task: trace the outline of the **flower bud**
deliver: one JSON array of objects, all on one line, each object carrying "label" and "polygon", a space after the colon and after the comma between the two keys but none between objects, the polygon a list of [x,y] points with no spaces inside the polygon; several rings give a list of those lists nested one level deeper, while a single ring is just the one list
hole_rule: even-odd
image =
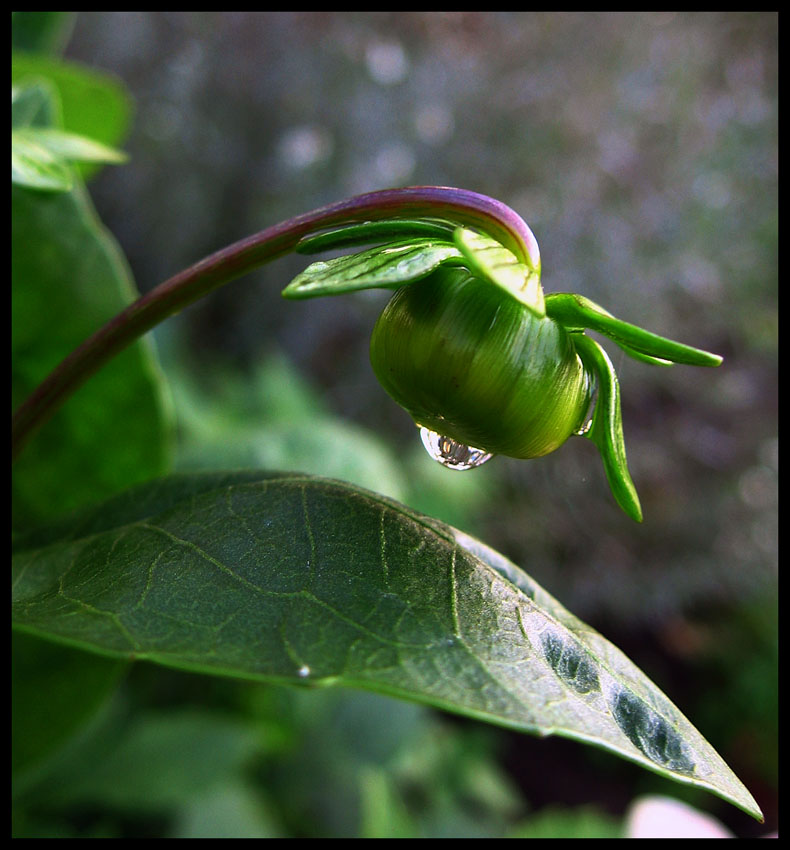
[{"label": "flower bud", "polygon": [[374,327],[370,349],[373,370],[389,395],[408,411],[417,424],[464,445],[479,447],[490,453],[520,458],[540,457],[556,449],[582,427],[590,405],[591,382],[574,346],[570,333],[550,318],[537,316],[506,292],[462,268],[441,267],[417,282],[397,290]]}]

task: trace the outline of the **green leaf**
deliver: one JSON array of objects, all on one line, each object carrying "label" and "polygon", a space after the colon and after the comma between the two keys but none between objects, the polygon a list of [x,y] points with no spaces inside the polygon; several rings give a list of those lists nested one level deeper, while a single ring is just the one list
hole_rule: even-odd
[{"label": "green leaf", "polygon": [[53,530],[21,540],[13,561],[13,618],[17,628],[115,657],[144,659],[183,669],[268,681],[357,687],[425,703],[531,733],[563,735],[597,745],[677,781],[703,787],[759,818],[755,801],[711,747],[655,686],[605,639],[575,618],[516,566],[468,536],[383,497],[340,482],[293,474],[256,479],[248,473],[221,481],[215,476],[177,477],[143,485]]},{"label": "green leaf", "polygon": [[73,182],[72,170],[64,159],[58,156],[27,131],[19,130],[12,130],[12,145],[11,149],[12,165],[12,183],[29,188],[50,191],[67,192],[72,188]]},{"label": "green leaf", "polygon": [[362,252],[313,263],[281,292],[285,298],[298,299],[341,294],[353,291],[375,288],[396,288],[420,279],[444,263],[460,260],[461,255],[457,248],[449,242],[433,239],[416,239],[385,244]]},{"label": "green leaf", "polygon": [[[55,90],[62,105],[62,130],[92,139],[109,147],[118,147],[126,137],[130,127],[133,107],[131,98],[123,84],[110,75],[77,63],[64,61],[42,55],[15,51],[12,55],[12,83],[17,86],[34,82],[45,81]],[[77,170],[84,176],[94,173],[98,167],[94,164],[80,164]]]},{"label": "green leaf", "polygon": [[723,361],[720,356],[668,339],[616,318],[603,308],[583,296],[565,293],[555,293],[547,296],[546,305],[547,315],[559,322],[569,331],[593,330],[610,338],[628,355],[644,361],[667,365],[668,361],[697,366],[718,366]]},{"label": "green leaf", "polygon": [[637,492],[628,470],[622,423],[619,384],[614,368],[607,354],[596,341],[582,333],[573,333],[573,339],[576,349],[586,366],[597,377],[597,397],[591,425],[584,436],[596,443],[602,458],[606,476],[615,499],[629,517],[638,522],[642,522],[642,512]]},{"label": "green leaf", "polygon": [[39,144],[51,152],[54,156],[71,161],[101,162],[108,163],[123,163],[128,159],[127,155],[123,152],[86,137],[52,128],[31,128],[12,131],[12,140],[17,139],[29,140]]},{"label": "green leaf", "polygon": [[243,376],[228,370],[202,367],[200,381],[176,367],[172,385],[178,421],[178,461],[180,468],[192,471],[221,468],[285,469],[340,479],[369,488],[401,501],[406,497],[412,477],[405,473],[402,455],[381,436],[329,411],[319,391],[309,385],[294,366],[283,357],[273,356]]},{"label": "green leaf", "polygon": [[35,189],[51,191],[69,191],[73,184],[73,171],[64,158],[47,144],[46,133],[52,131],[51,125],[60,121],[59,106],[55,89],[46,81],[39,81],[30,85],[12,86],[12,183]]},{"label": "green leaf", "polygon": [[12,130],[12,182],[32,188],[59,191],[69,191],[73,185],[72,172],[66,161],[117,163],[124,162],[127,158],[124,153],[82,136],[50,128],[27,127]]},{"label": "green leaf", "polygon": [[471,271],[503,289],[523,304],[540,319],[545,315],[545,307],[543,291],[540,282],[540,271],[519,262],[514,254],[494,239],[459,226],[454,233],[454,240],[470,267]]}]

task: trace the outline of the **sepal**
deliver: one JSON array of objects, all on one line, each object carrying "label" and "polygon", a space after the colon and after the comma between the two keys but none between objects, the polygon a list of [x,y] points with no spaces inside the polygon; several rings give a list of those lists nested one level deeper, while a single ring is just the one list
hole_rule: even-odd
[{"label": "sepal", "polygon": [[414,239],[406,241],[393,242],[356,253],[313,263],[283,290],[282,295],[287,298],[302,299],[375,288],[385,288],[396,289],[421,279],[441,265],[450,261],[461,262],[461,253],[452,243],[435,239]]},{"label": "sepal", "polygon": [[540,282],[540,270],[520,262],[511,251],[492,238],[463,227],[458,227],[453,234],[454,241],[474,274],[502,288],[539,318],[543,318],[546,314],[543,291]]},{"label": "sepal", "polygon": [[615,499],[628,516],[638,522],[642,522],[642,513],[639,498],[628,469],[624,441],[620,401],[619,382],[613,366],[607,354],[596,341],[582,333],[573,334],[574,345],[585,366],[597,378],[597,397],[591,425],[584,435],[596,444],[601,455],[607,479]]},{"label": "sepal", "polygon": [[452,241],[454,225],[441,220],[423,219],[392,219],[347,225],[303,238],[295,247],[295,252],[301,254],[310,254],[350,247],[411,239],[431,238]]},{"label": "sepal", "polygon": [[665,338],[617,318],[603,308],[581,295],[566,293],[554,293],[546,297],[546,312],[549,317],[559,322],[570,332],[579,332],[585,329],[593,330],[610,338],[628,355],[640,360],[666,365],[671,362],[699,366],[718,366],[722,361],[721,356]]}]

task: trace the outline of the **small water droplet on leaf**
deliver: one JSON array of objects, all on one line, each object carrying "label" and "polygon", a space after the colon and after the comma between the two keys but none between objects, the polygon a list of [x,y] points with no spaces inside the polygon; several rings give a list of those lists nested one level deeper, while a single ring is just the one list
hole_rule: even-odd
[{"label": "small water droplet on leaf", "polygon": [[301,678],[305,678],[309,676],[311,672],[310,668],[306,665],[302,665],[297,672],[297,675]]},{"label": "small water droplet on leaf", "polygon": [[423,426],[420,430],[421,439],[429,455],[435,460],[450,469],[459,470],[465,470],[477,467],[489,460],[494,455],[482,449],[466,445],[428,429]]}]

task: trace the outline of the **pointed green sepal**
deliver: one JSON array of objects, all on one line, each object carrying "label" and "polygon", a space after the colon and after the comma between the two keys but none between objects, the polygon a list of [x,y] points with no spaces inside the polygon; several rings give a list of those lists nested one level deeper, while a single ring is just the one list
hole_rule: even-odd
[{"label": "pointed green sepal", "polygon": [[666,359],[651,356],[640,351],[634,349],[621,342],[618,345],[623,352],[633,359],[651,365],[666,367],[671,367],[675,365],[673,361]]},{"label": "pointed green sepal", "polygon": [[615,499],[628,516],[638,522],[642,522],[642,513],[639,499],[628,469],[624,442],[618,379],[610,359],[603,349],[596,341],[582,333],[574,333],[572,338],[577,351],[587,369],[596,376],[598,386],[596,403],[591,425],[585,436],[594,442],[598,448],[602,458],[607,479]]},{"label": "pointed green sepal", "polygon": [[295,248],[296,253],[305,254],[312,254],[330,250],[362,245],[411,239],[428,238],[452,241],[454,226],[439,220],[421,219],[401,219],[393,220],[372,221],[344,226],[302,239]]},{"label": "pointed green sepal", "polygon": [[610,338],[628,355],[649,362],[659,361],[659,365],[667,365],[667,361],[696,366],[719,366],[723,360],[720,356],[668,339],[616,318],[603,308],[583,296],[567,293],[554,293],[546,297],[546,311],[548,316],[561,324],[570,332],[579,332],[585,329],[593,330]]},{"label": "pointed green sepal", "polygon": [[460,251],[450,242],[434,239],[416,239],[382,245],[354,254],[313,263],[283,290],[282,295],[287,298],[300,299],[339,294],[373,288],[397,288],[423,278],[442,264],[453,261],[460,262],[462,258]]},{"label": "pointed green sepal", "polygon": [[454,232],[453,238],[473,273],[502,288],[539,318],[543,318],[546,314],[543,291],[540,282],[540,270],[521,263],[511,251],[490,237],[459,226]]}]

